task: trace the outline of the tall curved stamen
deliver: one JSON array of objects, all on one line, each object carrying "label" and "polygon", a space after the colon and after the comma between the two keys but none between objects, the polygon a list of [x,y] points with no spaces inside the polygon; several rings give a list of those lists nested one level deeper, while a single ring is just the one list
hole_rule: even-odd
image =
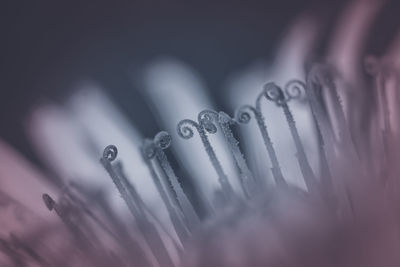
[{"label": "tall curved stamen", "polygon": [[[317,121],[320,125],[321,132],[325,138],[329,139],[332,142],[341,145],[345,148],[347,148],[348,154],[353,160],[357,161],[358,156],[354,154],[356,152],[355,148],[342,106],[342,102],[337,91],[332,70],[328,67],[316,64],[311,70],[308,76],[306,90],[308,99],[309,99],[311,108]],[[332,123],[336,123],[335,127]],[[331,112],[328,111],[330,107]]]},{"label": "tall curved stamen", "polygon": [[171,166],[165,153],[163,150],[167,149],[171,145],[172,139],[170,134],[164,131],[160,131],[153,139],[152,146],[155,152],[155,155],[162,169],[163,169],[167,176],[174,192],[178,203],[178,208],[182,210],[188,228],[192,229],[199,224],[199,219],[197,214],[187,196],[183,190],[181,185],[172,167]]},{"label": "tall curved stamen", "polygon": [[[347,187],[346,183],[352,180],[352,176],[362,177],[362,173],[367,168],[361,168],[359,156],[356,154],[356,150],[350,134],[338,94],[331,74],[329,68],[319,65],[314,65],[307,77],[307,81],[306,92],[312,114],[316,123],[318,132],[322,138],[320,143],[325,147],[320,149],[323,153],[321,159],[326,161],[329,167],[331,176],[340,178],[335,181],[335,191],[332,196],[335,202],[340,201],[343,206],[348,210],[344,212],[353,217],[352,201],[348,196]],[[336,121],[336,127],[333,126],[332,120]],[[328,104],[330,104],[330,110],[328,111]],[[338,156],[335,152],[340,153]]]},{"label": "tall curved stamen", "polygon": [[132,185],[127,186],[127,180],[121,178],[117,171],[113,167],[111,163],[115,160],[118,153],[116,146],[110,145],[104,149],[103,155],[100,160],[101,163],[106,171],[107,171],[129,209],[129,210],[135,219],[138,227],[146,241],[153,255],[161,266],[173,267],[174,265],[172,260],[155,226],[148,219],[145,211],[142,205],[135,200],[134,192],[133,192],[127,188],[134,186]]},{"label": "tall curved stamen", "polygon": [[[236,121],[240,123],[248,123],[251,118],[250,112],[253,113],[260,131],[272,164],[272,172],[275,181],[278,186],[287,186],[287,183],[283,175],[277,158],[276,153],[271,140],[268,133],[260,108],[259,104],[257,104],[257,109],[249,105],[245,105],[238,108],[235,114]],[[259,102],[257,99],[257,103]]]},{"label": "tall curved stamen", "polygon": [[232,155],[239,169],[240,173],[240,183],[243,191],[246,197],[250,197],[251,194],[254,189],[254,178],[249,169],[245,161],[242,153],[238,145],[239,143],[233,135],[229,125],[236,123],[230,116],[223,112],[218,112],[211,110],[204,110],[199,113],[198,118],[199,121],[210,122],[212,123],[206,123],[210,129],[205,129],[209,132],[217,132],[217,127],[212,122],[219,125],[223,133],[225,140],[228,145]]},{"label": "tall curved stamen", "polygon": [[234,136],[230,127],[232,125],[237,123],[234,118],[232,118],[227,114],[223,112],[218,112],[218,121],[223,133],[226,140],[228,144],[234,159],[239,169],[240,173],[240,183],[245,194],[249,199],[252,194],[255,188],[255,180],[253,175],[248,166],[239,146],[239,142]]},{"label": "tall curved stamen", "polygon": [[317,188],[317,182],[313,171],[310,165],[308,160],[301,140],[298,132],[294,118],[287,103],[291,99],[300,97],[301,93],[300,89],[301,83],[293,81],[290,81],[285,87],[285,91],[289,93],[286,97],[282,89],[273,83],[269,83],[264,86],[264,94],[267,99],[274,102],[278,106],[282,108],[288,124],[293,139],[295,144],[297,153],[297,157],[302,174],[307,187],[310,192],[314,192]]},{"label": "tall curved stamen", "polygon": [[[373,135],[375,140],[371,144],[375,149],[371,150],[371,159],[373,158],[372,154],[383,159],[378,175],[387,176],[387,172],[390,168],[387,165],[396,163],[388,163],[388,160],[391,156],[390,153],[394,154],[389,142],[395,139],[394,131],[397,123],[390,120],[394,113],[399,110],[397,106],[398,100],[400,94],[398,93],[399,77],[394,62],[386,60],[383,58],[379,59],[372,56],[367,56],[364,61],[364,67],[367,73],[373,77],[374,100],[372,108],[374,112],[375,117],[373,121],[375,131]],[[376,162],[371,162],[371,166]]]},{"label": "tall curved stamen", "polygon": [[223,169],[210,143],[206,132],[215,133],[217,130],[216,126],[207,118],[210,115],[206,115],[204,118],[200,118],[202,114],[199,114],[199,124],[192,120],[186,119],[179,122],[177,126],[177,131],[179,136],[185,139],[190,139],[194,134],[193,128],[195,128],[199,134],[204,147],[213,166],[217,173],[219,178],[219,182],[223,191],[225,195],[229,197],[233,194],[233,190]]},{"label": "tall curved stamen", "polygon": [[319,76],[321,66],[314,66],[311,70],[307,77],[307,81],[306,92],[312,114],[319,129],[323,138],[325,144],[328,150],[333,149],[334,143],[334,135],[332,127],[329,121],[329,117],[326,108],[322,103],[324,103],[322,92],[322,88],[321,82]]},{"label": "tall curved stamen", "polygon": [[[146,163],[150,171],[151,176],[154,183],[167,209],[169,217],[180,240],[183,245],[187,239],[189,235],[188,231],[183,221],[183,216],[179,208],[175,204],[174,200],[169,197],[171,194],[169,189],[168,191],[168,187],[163,185],[166,183],[164,175],[159,175],[156,169],[151,160],[157,153],[157,149],[153,141],[145,138],[142,148],[143,156]],[[163,146],[166,141],[161,141]]]}]

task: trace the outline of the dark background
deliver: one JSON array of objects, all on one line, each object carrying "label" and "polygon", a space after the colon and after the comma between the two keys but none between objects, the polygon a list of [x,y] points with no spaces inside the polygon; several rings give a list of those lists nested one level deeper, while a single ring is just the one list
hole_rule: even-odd
[{"label": "dark background", "polygon": [[[1,1],[1,26],[0,137],[7,141],[31,160],[36,161],[25,136],[22,126],[23,118],[34,104],[44,98],[60,101],[70,93],[71,84],[83,77],[94,78],[102,84],[116,103],[145,135],[152,136],[159,129],[154,119],[150,117],[144,120],[137,111],[146,109],[131,79],[130,72],[141,67],[154,57],[162,55],[174,56],[190,65],[204,77],[206,84],[220,106],[224,105],[219,88],[228,74],[261,58],[268,61],[273,58],[275,48],[287,28],[296,16],[306,11],[316,13],[327,26],[325,43],[329,41],[329,33],[335,24],[335,18],[347,1],[288,0],[250,1],[145,1],[130,1],[27,1],[23,3],[16,1]],[[390,40],[393,33],[398,27],[398,1],[393,0],[388,3],[371,33],[371,41],[366,48],[371,52],[379,54]],[[324,42],[315,55],[323,55]]]}]

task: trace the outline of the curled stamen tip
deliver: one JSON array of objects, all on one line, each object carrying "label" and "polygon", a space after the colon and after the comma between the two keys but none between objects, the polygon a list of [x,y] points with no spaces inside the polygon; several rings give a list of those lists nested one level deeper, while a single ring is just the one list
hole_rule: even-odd
[{"label": "curled stamen tip", "polygon": [[285,96],[283,92],[280,87],[278,87],[275,83],[271,82],[270,82],[264,85],[264,92],[265,96],[267,99],[277,103],[278,104],[285,100]]},{"label": "curled stamen tip", "polygon": [[249,112],[245,110],[248,107],[246,106],[242,106],[237,109],[235,113],[235,119],[238,123],[245,124],[249,123],[250,119],[251,121],[251,116]]},{"label": "curled stamen tip", "polygon": [[46,206],[50,211],[53,210],[55,203],[55,202],[48,194],[44,194],[43,193],[42,198]]},{"label": "curled stamen tip", "polygon": [[218,112],[214,111],[215,110],[211,110],[205,109],[207,110],[202,110],[198,115],[198,121],[201,122],[203,120],[207,120],[212,121],[212,120],[217,118],[218,116]]},{"label": "curled stamen tip", "polygon": [[203,128],[209,133],[213,134],[217,132],[217,128],[214,122],[218,122],[218,113],[212,110],[202,110],[198,115],[198,121]]},{"label": "curled stamen tip", "polygon": [[285,86],[284,90],[287,95],[289,99],[298,99],[303,97],[304,95],[305,90],[306,86],[304,82],[300,80],[290,80]]},{"label": "curled stamen tip", "polygon": [[194,133],[192,127],[198,128],[198,124],[197,123],[193,121],[188,119],[183,119],[185,120],[180,121],[177,126],[177,132],[180,137],[184,139],[189,139],[193,137]]},{"label": "curled stamen tip", "polygon": [[168,132],[164,131],[160,131],[154,138],[154,144],[159,147],[159,148],[164,149],[168,148],[171,144],[172,143],[172,139],[171,135]]},{"label": "curled stamen tip", "polygon": [[213,134],[217,132],[217,128],[215,124],[212,122],[206,119],[202,121],[202,125],[207,132]]},{"label": "curled stamen tip", "polygon": [[111,161],[115,160],[118,154],[118,150],[116,146],[114,145],[109,145],[104,149],[103,154],[103,158],[111,162]]}]

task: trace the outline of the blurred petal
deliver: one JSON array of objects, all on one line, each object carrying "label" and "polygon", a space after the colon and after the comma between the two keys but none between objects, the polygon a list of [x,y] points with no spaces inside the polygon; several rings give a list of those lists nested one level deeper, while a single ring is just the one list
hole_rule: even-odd
[{"label": "blurred petal", "polygon": [[[20,154],[0,139],[0,190],[25,207],[31,213],[43,220],[44,219],[49,219],[49,212],[42,200],[42,194],[45,193],[55,194],[59,191],[54,186],[50,184],[47,178]],[[1,228],[2,231],[5,228]]]},{"label": "blurred petal", "polygon": [[386,1],[364,0],[352,0],[347,6],[341,16],[337,19],[338,24],[331,40],[327,58],[328,62],[336,67],[340,72],[346,82],[355,83],[360,77],[360,64],[365,41],[368,31],[380,9]]}]

